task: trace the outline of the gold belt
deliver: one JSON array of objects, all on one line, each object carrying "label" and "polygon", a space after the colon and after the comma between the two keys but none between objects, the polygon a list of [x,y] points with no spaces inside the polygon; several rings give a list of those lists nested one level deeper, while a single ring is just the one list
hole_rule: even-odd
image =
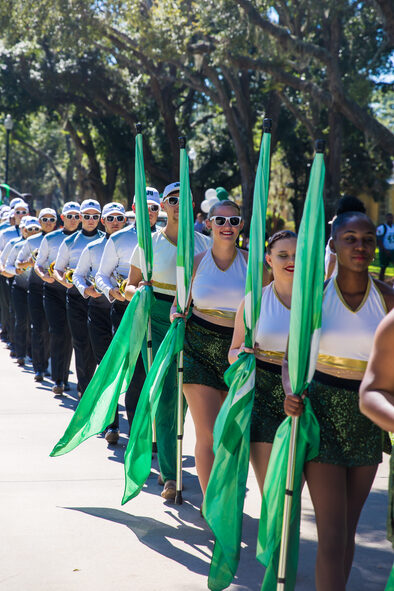
[{"label": "gold belt", "polygon": [[257,347],[256,352],[257,356],[263,360],[270,360],[274,362],[282,362],[282,361],[284,357],[284,352],[270,351],[258,349]]},{"label": "gold belt", "polygon": [[236,313],[231,311],[218,310],[212,309],[202,309],[195,306],[194,305],[194,310],[202,314],[203,314],[221,319],[230,319],[234,320],[235,318]]},{"label": "gold belt", "polygon": [[174,296],[176,292],[176,285],[164,283],[161,283],[156,281],[152,281],[152,285],[158,289],[171,290],[173,293]]},{"label": "gold belt", "polygon": [[367,361],[359,360],[328,355],[319,354],[318,357],[317,364],[330,368],[347,370],[354,371],[364,372],[367,365]]}]

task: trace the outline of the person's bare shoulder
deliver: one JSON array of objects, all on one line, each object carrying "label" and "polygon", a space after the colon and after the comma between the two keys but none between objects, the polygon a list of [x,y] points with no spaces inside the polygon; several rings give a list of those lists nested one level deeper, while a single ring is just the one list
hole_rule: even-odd
[{"label": "person's bare shoulder", "polygon": [[377,287],[381,293],[385,302],[388,311],[392,310],[394,307],[394,289],[389,285],[388,284],[377,279],[374,279],[374,282]]}]

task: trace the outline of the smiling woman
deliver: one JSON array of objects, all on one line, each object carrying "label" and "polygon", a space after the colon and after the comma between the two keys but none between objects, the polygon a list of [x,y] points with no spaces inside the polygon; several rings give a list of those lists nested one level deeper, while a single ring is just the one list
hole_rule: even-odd
[{"label": "smiling woman", "polygon": [[[254,350],[245,349],[256,355],[256,382],[254,403],[252,411],[250,436],[251,442],[251,460],[261,492],[262,494],[266,472],[274,438],[277,429],[285,417],[283,406],[285,395],[282,387],[281,370],[282,362],[286,348],[289,329],[291,300],[297,237],[295,233],[286,230],[275,233],[268,241],[266,259],[273,272],[274,281],[262,289],[261,309],[256,334]],[[240,351],[244,350],[245,330],[243,317],[244,313],[244,301],[242,301],[236,316],[234,334],[228,355],[230,363],[234,363]]]},{"label": "smiling woman", "polygon": [[[195,455],[197,472],[204,495],[213,463],[213,428],[217,416],[228,390],[223,377],[228,366],[227,353],[231,341],[236,311],[244,294],[247,263],[247,253],[236,248],[236,240],[243,227],[243,223],[238,205],[232,201],[224,200],[211,207],[206,224],[212,233],[213,247],[195,257],[191,293],[193,304],[193,312],[187,323],[184,348],[184,392],[195,425],[196,437]],[[173,319],[176,313],[176,306],[171,309]]]}]

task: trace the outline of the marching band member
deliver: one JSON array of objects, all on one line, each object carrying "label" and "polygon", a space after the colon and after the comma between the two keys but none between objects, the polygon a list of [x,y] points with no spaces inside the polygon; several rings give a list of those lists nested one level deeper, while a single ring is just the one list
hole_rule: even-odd
[{"label": "marching band member", "polygon": [[[120,289],[122,282],[128,278],[131,256],[137,243],[137,234],[135,225],[131,225],[112,235],[106,243],[98,272],[96,276],[96,282],[101,292],[105,294],[111,304],[111,317],[113,332],[116,332],[128,304],[124,294],[124,290]],[[137,360],[133,377],[125,396],[125,403],[129,426],[131,426],[138,400],[145,378],[145,370],[141,354]],[[155,227],[160,207],[160,199],[158,191],[154,188],[146,187],[146,193],[151,229]]]},{"label": "marching band member", "polygon": [[[372,278],[367,270],[374,257],[376,245],[375,226],[364,213],[349,211],[339,215],[333,223],[330,247],[337,254],[338,270],[336,277],[328,281],[324,289],[320,344],[315,376],[308,389],[308,396],[320,427],[320,454],[305,465],[304,469],[315,512],[319,540],[316,567],[316,590],[321,591],[345,591],[353,560],[356,528],[362,508],[371,489],[378,465],[382,460],[382,431],[359,411],[358,392],[372,347],[374,335],[379,323],[394,305],[394,291],[387,285]],[[285,399],[285,414],[296,416],[302,413],[302,398],[288,394]]]},{"label": "marching band member", "polygon": [[80,221],[80,204],[71,201],[64,204],[61,216],[64,228],[51,232],[44,236],[40,245],[34,270],[44,282],[43,294],[43,305],[49,327],[50,339],[51,374],[54,385],[51,389],[55,395],[61,395],[68,387],[68,381],[69,369],[72,351],[71,336],[67,320],[66,305],[66,288],[54,279],[52,269],[54,265],[59,248],[65,238],[77,232]]},{"label": "marching band member", "polygon": [[11,289],[11,299],[13,303],[15,314],[15,347],[16,359],[19,366],[24,366],[26,354],[30,354],[30,322],[27,301],[27,294],[30,271],[30,269],[19,270],[16,266],[17,257],[26,242],[27,237],[39,233],[41,229],[37,218],[26,216],[21,221],[20,226],[22,236],[11,240],[8,244],[12,246],[5,264],[5,271],[8,277],[13,277]]},{"label": "marching band member", "polygon": [[[205,493],[214,459],[213,446],[213,430],[216,418],[229,389],[224,381],[224,373],[228,367],[227,353],[230,347],[236,312],[245,292],[245,286],[248,252],[237,248],[236,243],[243,224],[239,206],[234,201],[224,200],[213,205],[210,209],[206,222],[206,227],[212,231],[213,246],[195,257],[191,291],[191,299],[193,303],[192,314],[187,322],[184,345],[183,391],[194,422],[196,435],[195,456],[197,473],[203,494]],[[178,316],[175,303],[171,310],[171,321]]]},{"label": "marching band member", "polygon": [[[170,309],[176,293],[176,266],[179,208],[179,181],[165,187],[161,207],[167,214],[167,223],[165,227],[157,231],[152,236],[153,250],[153,263],[152,284],[156,300],[151,311],[153,354],[156,353],[170,326]],[[161,496],[166,499],[174,499],[176,492],[176,436],[177,432],[176,407],[177,390],[176,381],[176,366],[174,362],[167,375],[156,414],[156,427],[159,465],[161,474],[158,481],[165,484]],[[125,292],[127,299],[131,300],[143,279],[141,269],[139,248],[136,246],[130,261],[130,270],[127,287]],[[194,235],[195,245],[195,254],[205,251],[210,245],[210,239],[196,231]]]},{"label": "marching band member", "polygon": [[67,318],[70,328],[75,356],[75,361],[78,384],[78,395],[82,396],[92,377],[96,366],[87,329],[87,302],[72,283],[72,275],[76,267],[82,251],[87,245],[103,235],[97,228],[100,220],[101,207],[97,200],[88,199],[81,202],[80,213],[82,220],[82,229],[71,236],[65,238],[59,248],[54,268],[54,278],[67,289],[66,300]]},{"label": "marching band member", "polygon": [[[11,357],[15,357],[14,336],[14,320],[13,304],[10,297],[11,293],[12,278],[8,279],[2,275],[1,279],[2,307],[2,325],[6,330],[9,342],[8,349],[9,347]],[[28,205],[22,198],[16,198],[11,201],[10,222],[10,227],[0,232],[0,254],[2,254],[8,242],[14,238],[19,237],[21,233],[19,227],[21,221],[28,213]],[[0,272],[4,270],[4,266],[6,257],[0,256]],[[9,249],[7,255],[9,254]]]},{"label": "marching band member", "polygon": [[[49,327],[46,319],[43,301],[43,288],[44,282],[34,271],[29,274],[29,279],[27,300],[31,324],[31,345],[33,369],[35,373],[34,380],[38,382],[42,382],[44,378],[44,372],[48,369],[49,351]],[[34,266],[38,251],[44,236],[55,230],[57,220],[56,211],[50,208],[43,208],[40,212],[38,218],[41,228],[41,233],[28,237],[24,243],[18,255],[16,262],[16,267],[21,270],[24,270]]]},{"label": "marching band member", "polygon": [[266,260],[272,271],[274,281],[263,287],[260,314],[256,333],[255,348],[251,350],[244,347],[245,334],[244,321],[244,300],[240,305],[236,317],[233,337],[228,357],[231,364],[235,362],[242,349],[256,355],[255,395],[251,418],[250,441],[250,457],[261,494],[263,490],[264,482],[272,446],[277,428],[286,417],[283,406],[285,396],[282,385],[281,368],[287,344],[290,319],[290,311],[297,237],[292,231],[284,230],[276,233],[268,239]]},{"label": "marching band member", "polygon": [[[82,252],[73,276],[73,283],[84,299],[88,299],[88,319],[87,326],[96,364],[100,363],[108,348],[112,339],[112,328],[110,312],[111,305],[108,299],[98,290],[95,279],[107,240],[113,234],[122,229],[126,222],[124,206],[119,203],[108,203],[103,208],[101,221],[107,233],[86,246]],[[113,423],[107,429],[105,437],[108,443],[115,444],[119,438],[119,417],[117,412]]]}]

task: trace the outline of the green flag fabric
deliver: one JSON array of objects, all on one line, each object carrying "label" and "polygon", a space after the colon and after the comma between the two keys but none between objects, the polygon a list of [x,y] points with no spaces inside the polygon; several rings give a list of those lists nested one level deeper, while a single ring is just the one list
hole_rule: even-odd
[{"label": "green flag fabric", "polygon": [[[88,386],[63,436],[55,446],[50,455],[55,456],[62,455],[72,450],[85,440],[104,431],[107,426],[113,422],[120,394],[126,391],[133,376],[135,366],[145,338],[148,321],[153,302],[153,289],[149,286],[144,286],[138,289],[131,302],[127,307],[120,324],[107,351]],[[146,188],[142,147],[142,137],[140,133],[136,136],[135,155],[135,200],[138,243],[140,247],[141,267],[144,280],[150,281],[152,273],[152,242],[146,196]]]},{"label": "green flag fabric", "polygon": [[[276,589],[279,560],[279,552],[282,530],[283,509],[285,495],[288,457],[290,445],[291,425],[291,417],[287,417],[278,429],[275,438],[266,475],[259,527],[257,550],[257,559],[267,567],[262,587],[263,591],[271,591]],[[319,426],[312,410],[309,400],[305,399],[305,410],[299,420],[299,426],[294,481],[293,499],[290,528],[290,539],[292,543],[289,547],[285,590],[289,591],[294,589],[297,571],[301,502],[301,486],[304,463],[317,455],[319,451]]]},{"label": "green flag fabric", "polygon": [[[156,355],[141,392],[131,430],[129,442],[126,450],[124,467],[125,471],[125,486],[122,504],[135,497],[141,490],[151,470],[152,447],[152,425],[160,399],[165,378],[174,358],[183,348],[185,329],[185,321],[181,318],[176,318],[170,327]],[[193,268],[194,250],[194,236],[192,198],[190,189],[188,155],[183,147],[180,151],[180,191],[176,273],[177,277],[177,308],[179,312],[184,313],[187,307]],[[177,412],[175,407],[172,412]]]},{"label": "green flag fabric", "polygon": [[[203,512],[206,520],[215,535],[215,544],[209,573],[208,586],[212,591],[218,591],[230,585],[238,566],[242,529],[243,510],[249,462],[250,436],[250,421],[254,398],[256,360],[253,354],[241,353],[238,359],[225,373],[225,380],[229,388],[229,392],[217,418],[214,429],[214,449],[215,457],[203,505]],[[265,132],[263,136],[255,182],[253,208],[250,232],[250,244],[245,293],[245,310],[244,314],[245,332],[245,345],[253,349],[261,304],[264,260],[265,232],[265,224],[269,185],[270,133]]]},{"label": "green flag fabric", "polygon": [[10,199],[10,186],[7,184],[4,183],[0,185],[0,203],[1,205],[4,201],[3,196],[5,192],[6,200],[6,201],[9,205]]},{"label": "green flag fabric", "polygon": [[[288,346],[288,364],[291,387],[295,394],[301,395],[309,384],[314,374],[319,344],[324,276],[324,216],[323,195],[324,173],[324,155],[318,152],[314,158],[304,210],[298,237],[293,285]],[[267,567],[261,591],[271,591],[276,588],[284,506],[289,447],[292,420],[289,416],[282,424],[276,434],[265,481],[263,495],[258,537],[257,558]],[[285,590],[290,591],[294,590],[298,561],[299,533],[301,498],[301,482],[304,463],[310,460],[318,454],[320,433],[319,426],[308,400],[306,398],[304,412],[298,421],[294,475],[294,488],[292,500]]]}]

